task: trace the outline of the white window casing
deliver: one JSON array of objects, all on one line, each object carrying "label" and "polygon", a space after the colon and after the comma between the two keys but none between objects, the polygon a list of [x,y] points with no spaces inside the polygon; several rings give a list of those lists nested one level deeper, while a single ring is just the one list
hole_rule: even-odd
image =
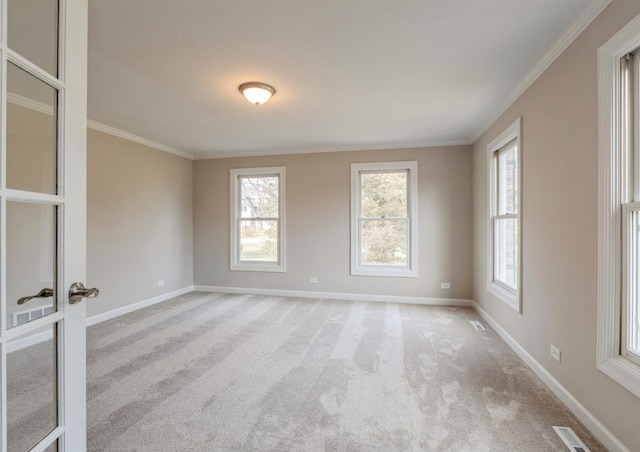
[{"label": "white window casing", "polygon": [[[351,165],[351,276],[418,277],[418,165],[416,161],[394,162],[360,163]],[[406,203],[405,213],[391,216],[369,215],[363,213],[363,202],[362,183],[363,177],[388,174],[402,174],[406,174],[406,198],[400,201]],[[388,227],[392,224],[405,235],[406,242],[402,251],[406,252],[401,262],[388,264],[366,262],[366,254],[363,243],[363,233],[364,229],[375,234],[375,225]]]},{"label": "white window casing", "polygon": [[[263,167],[257,168],[230,169],[230,269],[236,271],[275,272],[286,272],[285,257],[285,186],[285,167]],[[273,183],[273,179],[277,179],[277,196],[276,207],[271,205],[268,209],[268,215],[260,216],[261,212],[247,205],[248,193],[243,198],[243,181],[252,181],[269,180]],[[263,231],[266,224],[271,226],[266,228],[270,234],[259,232],[259,236],[254,238],[247,234],[246,229]],[[252,257],[248,257],[248,251],[242,248],[247,245],[255,247],[257,254]],[[274,248],[260,256],[260,246]]]},{"label": "white window casing", "polygon": [[631,55],[640,48],[640,14],[602,46],[598,52],[599,120],[598,275],[597,367],[635,395],[640,397],[640,357],[638,353],[638,290],[640,286],[638,267],[638,241],[640,234],[638,227],[638,216],[640,212],[640,154],[638,144],[640,93],[638,79],[639,57]]},{"label": "white window casing", "polygon": [[[487,219],[487,291],[492,294],[516,311],[521,313],[522,273],[522,174],[521,118],[518,119],[487,145],[487,174],[488,188]],[[517,177],[517,181],[514,189],[516,194],[509,209],[502,207],[503,202],[499,195],[500,182],[504,174],[499,167],[505,152],[515,151],[515,167],[514,171]],[[513,264],[511,270],[512,274],[510,278],[504,278],[504,272],[499,271],[501,265],[507,258],[505,248],[500,246],[501,242],[498,238],[504,238],[507,229],[500,229],[510,222],[515,238],[511,255]]]}]

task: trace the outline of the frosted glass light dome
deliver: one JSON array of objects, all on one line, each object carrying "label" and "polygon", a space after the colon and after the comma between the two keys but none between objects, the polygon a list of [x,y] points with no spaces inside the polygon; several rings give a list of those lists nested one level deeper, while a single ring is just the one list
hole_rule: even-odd
[{"label": "frosted glass light dome", "polygon": [[239,85],[239,90],[247,100],[251,103],[255,105],[260,105],[266,103],[275,93],[275,89],[271,86],[267,84],[260,82],[247,82]]}]

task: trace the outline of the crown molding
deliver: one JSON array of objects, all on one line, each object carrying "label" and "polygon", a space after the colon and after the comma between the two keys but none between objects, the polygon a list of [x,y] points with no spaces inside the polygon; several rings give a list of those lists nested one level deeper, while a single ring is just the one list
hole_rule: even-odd
[{"label": "crown molding", "polygon": [[194,155],[190,153],[138,136],[104,124],[98,122],[93,120],[88,120],[87,122],[88,128],[140,144],[161,151],[179,156],[190,160],[194,160]]},{"label": "crown molding", "polygon": [[53,107],[49,105],[12,93],[7,93],[7,102],[16,105],[26,108],[30,110],[51,116],[53,115]]},{"label": "crown molding", "polygon": [[194,155],[194,160],[203,160],[242,157],[254,157],[280,155],[308,154],[317,153],[345,152],[358,151],[392,150],[425,148],[459,146],[469,146],[473,144],[470,140],[461,140],[459,141],[427,142],[419,143],[383,144],[368,145],[366,144],[343,146],[324,146],[302,147],[286,149],[274,149],[247,151],[219,152],[208,152]]},{"label": "crown molding", "polygon": [[[149,147],[161,151],[176,155],[188,159],[193,160],[194,156],[190,153],[156,142],[92,120],[87,120],[87,127],[95,130]],[[37,101],[12,93],[7,93],[7,102],[47,115],[53,115],[53,107]]]},{"label": "crown molding", "polygon": [[549,47],[545,53],[521,81],[516,88],[502,105],[485,123],[472,137],[471,142],[475,143],[506,111],[544,72],[569,46],[593,21],[609,4],[613,0],[594,0],[569,26],[557,40]]}]

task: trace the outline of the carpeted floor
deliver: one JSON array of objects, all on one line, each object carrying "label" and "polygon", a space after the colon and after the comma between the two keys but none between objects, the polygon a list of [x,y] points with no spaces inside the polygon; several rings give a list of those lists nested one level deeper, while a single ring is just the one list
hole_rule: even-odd
[{"label": "carpeted floor", "polygon": [[90,450],[201,451],[265,450],[410,451],[420,450],[483,451],[567,450],[550,426],[565,425],[572,427],[593,451],[603,449],[493,331],[477,332],[468,322],[480,319],[472,309],[389,304],[194,293],[90,328],[88,334],[88,444]]},{"label": "carpeted floor", "polygon": [[564,425],[573,428],[592,452],[604,449],[493,331],[476,331],[468,322],[481,319],[473,309],[393,304],[197,293],[192,293],[88,328],[88,450],[93,451],[520,451],[568,451],[551,426]]}]

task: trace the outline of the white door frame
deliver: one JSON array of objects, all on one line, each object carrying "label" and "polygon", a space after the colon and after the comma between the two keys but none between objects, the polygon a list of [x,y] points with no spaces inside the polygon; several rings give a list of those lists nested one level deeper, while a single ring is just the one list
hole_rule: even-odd
[{"label": "white door frame", "polygon": [[[59,0],[59,47],[58,58],[59,76],[55,78],[7,47],[7,0],[0,0],[2,4],[2,32],[0,42],[1,63],[0,92],[0,134],[0,321],[0,358],[1,364],[0,383],[0,450],[7,450],[7,345],[11,339],[49,325],[58,324],[58,426],[32,450],[43,451],[59,438],[59,451],[86,451],[86,302],[70,305],[67,293],[75,281],[84,282],[86,277],[86,201],[87,93],[87,44],[88,0]],[[58,312],[7,331],[5,315],[7,302],[6,291],[6,240],[5,213],[7,199],[59,205],[58,254]],[[58,89],[58,195],[47,195],[6,189],[6,82],[8,60],[17,65],[54,87]]]}]

